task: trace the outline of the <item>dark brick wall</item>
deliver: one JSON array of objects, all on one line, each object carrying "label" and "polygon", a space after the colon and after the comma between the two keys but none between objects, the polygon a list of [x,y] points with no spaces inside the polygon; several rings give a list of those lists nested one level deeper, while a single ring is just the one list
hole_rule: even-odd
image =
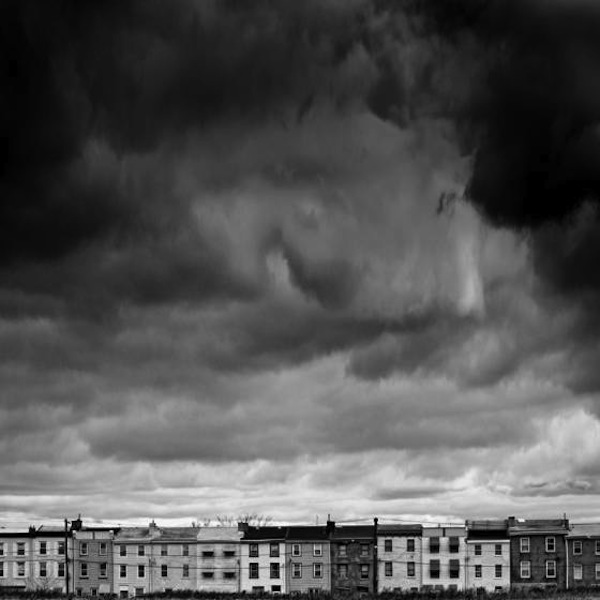
[{"label": "dark brick wall", "polygon": [[[566,559],[565,534],[540,534],[525,534],[511,535],[510,544],[511,572],[511,586],[515,587],[538,586],[556,586],[560,589],[566,588]],[[520,571],[520,561],[530,561],[531,567],[531,578],[521,578]],[[556,578],[546,578],[546,564],[546,560],[556,560]],[[520,553],[520,537],[529,537],[531,550],[527,553]],[[555,537],[555,552],[546,552],[546,537]]]},{"label": "dark brick wall", "polygon": [[[573,553],[573,540],[568,540],[569,562],[569,588],[596,586],[600,584],[600,580],[597,580],[595,574],[595,565],[600,563],[600,555],[596,553],[596,539],[582,539],[582,553],[578,555]],[[581,564],[582,568],[583,580],[574,580],[574,566],[576,563]],[[600,536],[598,539],[600,541]]]},{"label": "dark brick wall", "polygon": [[[374,545],[372,541],[354,541],[332,540],[331,545],[331,555],[332,569],[331,573],[332,581],[332,592],[343,591],[356,592],[361,590],[373,592],[373,583],[375,563],[374,562]],[[361,576],[361,565],[368,565],[369,569],[368,578],[364,579]],[[340,565],[347,565],[347,577],[340,577]],[[340,546],[346,544],[346,556],[340,555]],[[362,555],[361,550],[364,544],[367,549],[367,555]]]}]

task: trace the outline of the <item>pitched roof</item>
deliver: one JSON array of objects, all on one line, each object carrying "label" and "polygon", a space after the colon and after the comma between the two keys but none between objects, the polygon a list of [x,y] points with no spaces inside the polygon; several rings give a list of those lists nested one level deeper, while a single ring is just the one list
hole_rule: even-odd
[{"label": "pitched roof", "polygon": [[288,526],[286,533],[286,540],[290,541],[295,540],[310,540],[321,541],[329,539],[328,538],[327,526]]},{"label": "pitched roof", "polygon": [[573,525],[568,535],[569,538],[600,538],[600,524],[592,524],[588,525],[582,524],[584,525]]},{"label": "pitched roof", "polygon": [[240,541],[242,534],[237,527],[199,527],[196,540],[204,542],[236,542]]},{"label": "pitched roof", "polygon": [[474,520],[466,522],[467,528],[467,540],[476,539],[488,539],[486,540],[508,538],[508,521],[504,520]]},{"label": "pitched roof", "polygon": [[509,522],[509,535],[515,535],[523,533],[542,535],[546,533],[561,534],[567,534],[569,529],[568,519],[520,519]]},{"label": "pitched roof", "polygon": [[393,536],[421,536],[423,528],[421,524],[379,524],[377,531],[378,535],[382,536],[386,535]]},{"label": "pitched roof", "polygon": [[332,539],[339,540],[356,540],[354,539],[372,540],[374,536],[374,525],[336,525],[332,535]]},{"label": "pitched roof", "polygon": [[278,526],[267,526],[261,527],[253,526],[249,526],[245,532],[242,541],[263,540],[284,540],[286,533],[286,527]]},{"label": "pitched roof", "polygon": [[198,527],[160,527],[158,530],[158,535],[152,539],[164,541],[171,540],[184,540],[195,541],[198,535],[199,529]]}]

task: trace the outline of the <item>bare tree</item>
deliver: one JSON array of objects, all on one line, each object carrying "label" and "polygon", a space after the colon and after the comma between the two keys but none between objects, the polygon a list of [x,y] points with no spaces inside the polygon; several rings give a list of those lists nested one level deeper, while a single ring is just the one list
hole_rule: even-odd
[{"label": "bare tree", "polygon": [[232,515],[217,515],[216,520],[219,527],[229,527],[237,525],[239,523],[247,523],[252,526],[259,526],[257,527],[265,526],[272,522],[272,516],[256,513],[243,513],[236,516]]}]

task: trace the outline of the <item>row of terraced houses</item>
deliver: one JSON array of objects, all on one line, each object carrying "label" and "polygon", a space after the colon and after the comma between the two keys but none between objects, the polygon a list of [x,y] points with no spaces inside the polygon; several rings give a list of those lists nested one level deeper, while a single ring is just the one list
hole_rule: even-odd
[{"label": "row of terraced houses", "polygon": [[600,586],[600,525],[570,525],[567,519],[518,519],[510,517],[504,520],[466,521],[464,526],[432,526],[416,524],[384,524],[375,519],[372,525],[341,525],[331,521],[322,526],[251,526],[244,522],[235,527],[160,527],[153,521],[146,527],[108,527],[86,526],[79,518],[64,528],[43,526],[20,530],[0,529],[0,590],[33,590],[48,589],[89,597],[110,594],[127,597],[186,590],[223,592],[286,593],[327,591],[336,594],[400,590],[467,589],[497,591],[530,586],[564,589]]}]

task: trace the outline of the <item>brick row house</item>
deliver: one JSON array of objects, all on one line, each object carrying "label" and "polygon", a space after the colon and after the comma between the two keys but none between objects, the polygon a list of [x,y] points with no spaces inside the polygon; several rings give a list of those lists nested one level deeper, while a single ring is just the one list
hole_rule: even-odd
[{"label": "brick row house", "polygon": [[242,522],[236,527],[161,527],[152,521],[147,527],[108,527],[86,526],[77,518],[69,528],[43,526],[16,530],[0,528],[0,592],[48,590],[88,597],[112,594],[123,597],[180,591],[194,591],[286,594],[330,592],[337,596],[390,591],[447,590],[503,591],[528,587],[566,589],[600,587],[600,525],[570,525],[567,519],[519,519],[511,517],[503,520],[467,520],[464,526],[434,526],[415,524],[397,524],[345,525],[328,520],[325,526],[273,526],[255,527]]}]

